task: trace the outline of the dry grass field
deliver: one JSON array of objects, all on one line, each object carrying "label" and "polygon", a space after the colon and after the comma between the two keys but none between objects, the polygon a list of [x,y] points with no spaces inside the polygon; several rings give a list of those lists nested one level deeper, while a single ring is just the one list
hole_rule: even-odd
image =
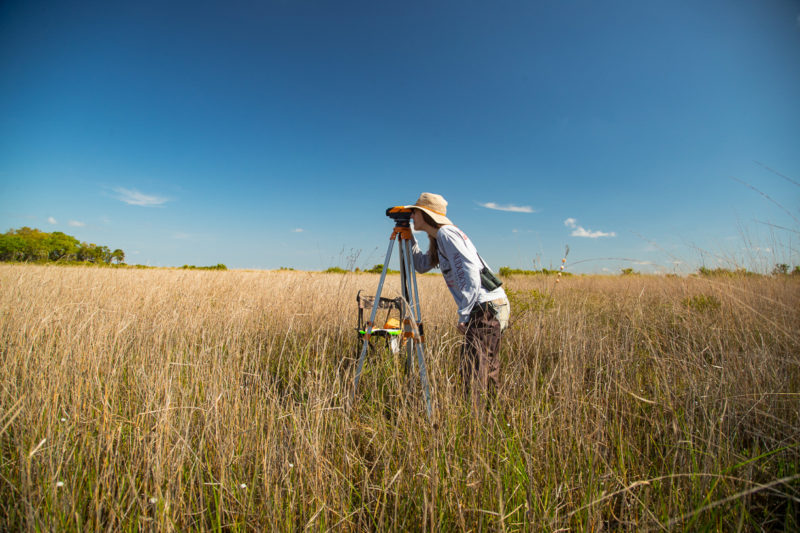
[{"label": "dry grass field", "polygon": [[[129,531],[295,531],[422,531],[775,531],[800,529],[800,281],[795,277],[569,277],[556,286],[553,277],[521,276],[505,280],[512,294],[513,322],[503,340],[503,387],[488,408],[475,410],[464,400],[457,371],[460,346],[453,303],[440,276],[419,277],[427,337],[427,362],[432,387],[433,421],[427,420],[417,377],[404,375],[402,360],[385,351],[370,353],[354,404],[349,406],[357,343],[355,292],[375,292],[378,275],[276,272],[154,270],[0,265],[0,530]],[[390,277],[385,296],[399,288],[397,277]]]}]

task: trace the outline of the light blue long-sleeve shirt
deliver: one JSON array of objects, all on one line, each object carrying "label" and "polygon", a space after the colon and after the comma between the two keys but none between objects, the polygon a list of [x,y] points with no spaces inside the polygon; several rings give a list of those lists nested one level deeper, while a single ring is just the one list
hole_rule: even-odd
[{"label": "light blue long-sleeve shirt", "polygon": [[[477,250],[470,240],[460,229],[453,225],[444,225],[438,230],[436,238],[438,246],[439,267],[442,272],[448,288],[453,296],[458,307],[458,323],[466,323],[475,304],[507,297],[501,286],[491,292],[481,287],[480,272],[484,265],[479,257]],[[415,237],[412,248],[414,265],[416,270],[421,273],[429,271],[433,268],[427,253],[422,252]]]}]

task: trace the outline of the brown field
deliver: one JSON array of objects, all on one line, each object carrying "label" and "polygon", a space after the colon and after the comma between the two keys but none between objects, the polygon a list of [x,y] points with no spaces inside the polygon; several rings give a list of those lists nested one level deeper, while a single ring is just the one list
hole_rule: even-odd
[{"label": "brown field", "polygon": [[[800,530],[800,281],[797,276],[677,278],[638,276],[565,278],[556,287],[553,276],[521,276],[505,280],[512,293],[512,326],[503,338],[503,387],[488,409],[473,410],[462,394],[457,369],[461,338],[455,328],[455,306],[440,276],[419,276],[427,338],[427,364],[432,385],[433,423],[426,418],[418,378],[405,376],[401,359],[384,351],[370,354],[354,405],[349,406],[357,341],[355,293],[376,290],[378,275],[276,272],[156,270],[0,265],[0,530],[138,531],[205,530],[590,531]],[[394,275],[384,295],[392,294],[400,284]]]}]

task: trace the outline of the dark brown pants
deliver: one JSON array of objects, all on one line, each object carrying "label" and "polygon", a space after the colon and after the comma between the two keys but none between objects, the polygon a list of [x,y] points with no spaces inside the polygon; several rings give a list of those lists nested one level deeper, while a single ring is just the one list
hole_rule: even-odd
[{"label": "dark brown pants", "polygon": [[479,398],[481,393],[489,393],[491,389],[496,389],[499,384],[500,361],[499,356],[501,333],[500,323],[489,308],[476,308],[470,316],[465,335],[465,343],[462,350],[461,373],[467,395],[475,399]]}]

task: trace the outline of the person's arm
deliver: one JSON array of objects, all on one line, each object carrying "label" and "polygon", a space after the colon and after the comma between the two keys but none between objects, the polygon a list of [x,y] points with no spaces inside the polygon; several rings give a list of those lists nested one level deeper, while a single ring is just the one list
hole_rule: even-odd
[{"label": "person's arm", "polygon": [[415,237],[412,232],[412,254],[415,270],[420,273],[424,273],[429,271],[433,268],[428,253],[422,252]]}]

